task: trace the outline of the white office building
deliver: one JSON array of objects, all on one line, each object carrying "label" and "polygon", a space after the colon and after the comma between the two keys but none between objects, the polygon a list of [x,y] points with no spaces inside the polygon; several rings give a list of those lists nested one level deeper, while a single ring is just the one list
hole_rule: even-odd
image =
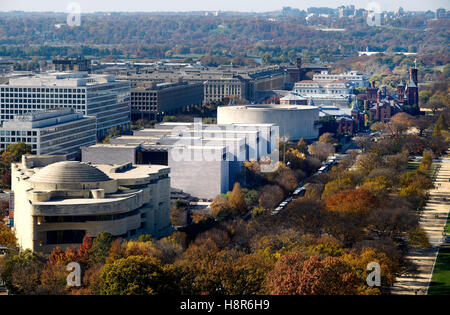
[{"label": "white office building", "polygon": [[295,83],[292,93],[309,99],[308,105],[322,106],[335,105],[333,106],[347,107],[350,103],[352,99],[352,88],[351,84],[343,80],[342,81],[322,82],[318,82],[311,80],[303,80]]},{"label": "white office building", "polygon": [[69,72],[48,72],[29,77],[9,78],[9,84],[0,85],[0,118],[1,122],[12,120],[17,115],[21,115],[26,113],[59,108],[71,108],[87,116],[95,116],[97,120],[97,135],[100,139],[105,136],[110,128],[114,127],[121,130],[130,130],[130,83],[126,81],[116,81],[113,75],[93,75],[85,73]]},{"label": "white office building", "polygon": [[369,82],[369,78],[367,75],[359,73],[356,71],[350,71],[345,73],[337,74],[331,74],[327,71],[323,71],[319,74],[313,74],[313,81],[317,82],[321,82],[344,81],[351,83],[352,86],[357,87],[367,87]]},{"label": "white office building", "polygon": [[85,116],[81,113],[75,112],[73,108],[40,112],[32,112],[25,114],[17,115],[11,120],[5,121],[0,129],[0,147],[3,151],[8,145],[23,142],[31,146],[33,154],[42,155],[65,155],[68,160],[75,159],[80,157],[80,147],[95,144],[96,142],[96,118],[92,116]]},{"label": "white office building", "polygon": [[318,95],[337,95],[346,96],[351,94],[351,86],[347,82],[343,81],[324,82],[320,82],[309,80],[305,80],[295,83],[294,88],[294,92],[301,95],[306,97]]}]

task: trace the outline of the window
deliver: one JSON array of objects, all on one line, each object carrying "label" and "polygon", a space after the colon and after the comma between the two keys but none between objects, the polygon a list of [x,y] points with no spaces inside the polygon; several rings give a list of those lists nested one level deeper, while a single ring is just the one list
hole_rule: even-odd
[{"label": "window", "polygon": [[47,240],[46,244],[52,245],[57,244],[71,244],[82,243],[83,238],[86,232],[87,231],[81,230],[65,230],[61,231],[47,231]]}]

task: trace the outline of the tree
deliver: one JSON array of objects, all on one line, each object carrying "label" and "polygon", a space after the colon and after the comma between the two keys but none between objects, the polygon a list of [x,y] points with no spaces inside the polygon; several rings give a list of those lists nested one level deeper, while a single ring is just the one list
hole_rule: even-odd
[{"label": "tree", "polygon": [[441,135],[441,130],[439,126],[439,125],[436,124],[434,127],[432,135],[434,136],[432,137],[440,137]]},{"label": "tree", "polygon": [[239,214],[243,213],[247,210],[247,206],[245,200],[245,195],[242,190],[240,184],[236,182],[233,187],[233,189],[230,194],[228,200],[230,204],[233,209],[235,214]]},{"label": "tree", "polygon": [[22,155],[31,153],[31,146],[22,142],[19,142],[15,144],[9,144],[6,149],[2,154],[2,162],[7,163],[7,166],[10,167],[10,163],[20,161]]},{"label": "tree", "polygon": [[392,186],[392,182],[387,178],[384,176],[377,176],[379,177],[369,178],[365,180],[362,186],[372,193],[380,199],[386,197],[389,193]]},{"label": "tree", "polygon": [[421,137],[414,135],[409,134],[411,135],[408,135],[404,138],[403,149],[407,151],[408,151],[409,154],[422,154],[423,151],[425,147],[425,142]]},{"label": "tree", "polygon": [[298,252],[282,256],[273,270],[268,273],[266,281],[269,294],[280,295],[344,295],[355,294],[357,286],[359,282],[357,277],[352,271],[351,266],[346,263],[339,258],[334,257],[330,257],[320,260],[318,256],[312,256],[308,259],[302,254]]},{"label": "tree", "polygon": [[230,203],[226,198],[219,196],[214,199],[210,206],[211,210],[211,216],[215,218],[222,217],[228,217],[232,212],[232,207]]},{"label": "tree", "polygon": [[359,169],[368,174],[369,173],[373,170],[377,168],[381,163],[378,154],[372,153],[367,153],[369,154],[365,154],[361,155],[357,162],[358,169]]},{"label": "tree", "polygon": [[377,207],[378,203],[377,199],[370,191],[365,188],[358,188],[356,189],[350,189],[344,190],[332,196],[326,198],[325,203],[328,210],[338,213],[341,215],[362,216],[366,215],[373,209]]},{"label": "tree", "polygon": [[[438,136],[433,135],[428,141],[429,148],[431,149],[434,154],[439,155],[444,154],[447,150],[449,145],[441,135],[436,135]],[[441,133],[440,129],[437,133],[437,134],[441,134]]]},{"label": "tree", "polygon": [[390,119],[392,129],[399,134],[401,134],[409,128],[413,123],[413,116],[410,115],[404,112],[401,112],[396,114]]},{"label": "tree", "polygon": [[338,142],[337,141],[334,137],[334,134],[330,133],[324,133],[319,137],[318,141],[322,143],[334,144]]},{"label": "tree", "polygon": [[262,208],[267,209],[272,209],[276,207],[283,199],[284,197],[284,193],[282,189],[277,185],[267,185],[263,187],[263,188],[259,198],[259,204]]},{"label": "tree", "polygon": [[305,153],[297,149],[293,148],[289,148],[284,154],[284,159],[285,161],[292,169],[297,170],[304,169],[306,165],[306,162],[305,157],[306,159]]},{"label": "tree", "polygon": [[433,159],[432,155],[428,152],[424,152],[421,162],[419,166],[419,170],[425,172],[430,170],[432,165]]},{"label": "tree", "polygon": [[7,288],[14,294],[25,294],[34,292],[39,284],[40,275],[43,265],[42,259],[30,250],[28,249],[22,252],[18,253],[12,251],[8,252],[0,261],[0,277],[5,283]]},{"label": "tree", "polygon": [[425,231],[422,227],[418,226],[416,227],[411,229],[408,233],[409,244],[414,247],[417,248],[422,247],[420,248],[427,249],[430,245],[428,239],[428,237]]},{"label": "tree", "polygon": [[434,187],[431,179],[427,174],[417,170],[413,171],[410,171],[406,172],[401,176],[400,181],[401,186],[404,187],[413,186],[413,185],[422,190],[426,190],[430,189]]},{"label": "tree", "polygon": [[443,130],[448,130],[449,127],[445,119],[445,118],[444,114],[441,114],[438,119],[436,124],[438,128],[442,131]]},{"label": "tree", "polygon": [[91,260],[94,264],[99,263],[105,263],[106,258],[108,257],[111,244],[113,240],[113,235],[107,232],[102,232],[94,238],[92,248]]},{"label": "tree", "polygon": [[11,277],[11,283],[13,288],[10,288],[13,294],[20,294],[27,295],[36,294],[41,282],[41,276],[43,265],[41,262],[36,259],[31,260],[23,264],[16,265],[12,270]]},{"label": "tree", "polygon": [[320,160],[323,161],[327,159],[330,155],[334,154],[334,149],[333,145],[329,143],[315,142],[309,146],[309,151],[316,157]]},{"label": "tree", "polygon": [[15,236],[14,232],[7,226],[2,222],[0,222],[0,244],[3,245],[7,246],[9,248],[14,248],[16,245],[17,239]]},{"label": "tree", "polygon": [[352,268],[354,274],[358,275],[359,283],[357,286],[357,294],[361,294],[365,295],[372,294],[380,294],[380,289],[368,287],[366,278],[372,270],[367,270],[368,263],[377,262],[381,268],[381,290],[388,294],[389,290],[389,287],[393,285],[400,270],[399,264],[385,253],[377,249],[368,247],[364,247],[358,252],[354,250],[342,256],[341,259],[343,261]]},{"label": "tree", "polygon": [[334,195],[343,190],[354,188],[355,185],[353,184],[352,179],[348,176],[345,177],[341,176],[339,178],[330,181],[325,184],[324,190],[322,194],[322,198],[325,199],[326,197]]},{"label": "tree", "polygon": [[269,173],[266,175],[268,180],[273,183],[277,184],[287,193],[291,191],[297,187],[298,183],[295,174],[290,168],[283,164],[284,163],[279,162],[278,168],[275,172]]},{"label": "tree", "polygon": [[77,255],[78,256],[78,260],[77,261],[87,266],[91,264],[90,257],[91,252],[93,244],[93,239],[86,233],[81,244],[80,245]]},{"label": "tree", "polygon": [[305,154],[309,153],[308,152],[308,147],[307,143],[304,138],[302,138],[298,141],[297,146],[297,150],[302,153]]},{"label": "tree", "polygon": [[188,203],[184,202],[180,200],[178,200],[170,206],[170,216],[171,222],[173,226],[181,226],[185,224],[186,224],[187,216],[187,211]]},{"label": "tree", "polygon": [[373,123],[370,127],[370,129],[373,131],[382,131],[387,129],[387,127],[385,123],[380,122],[377,122]]},{"label": "tree", "polygon": [[164,116],[163,121],[164,122],[174,122],[178,121],[177,117],[175,116]]},{"label": "tree", "polygon": [[283,222],[283,226],[297,230],[302,233],[305,233],[317,236],[321,235],[325,223],[326,215],[323,204],[321,201],[314,199],[302,198],[298,198],[289,203],[288,207],[280,213],[281,221]]},{"label": "tree", "polygon": [[100,264],[96,264],[88,269],[83,273],[82,282],[82,287],[77,289],[73,288],[70,293],[74,295],[101,295],[100,284],[101,276],[103,269],[104,265]]},{"label": "tree", "polygon": [[48,265],[59,266],[65,266],[69,263],[71,262],[78,261],[78,254],[77,250],[73,247],[68,248],[64,251],[63,252],[59,246],[57,246],[50,254],[48,260]]},{"label": "tree", "polygon": [[107,130],[107,136],[103,139],[103,143],[109,143],[111,138],[117,137],[121,133],[119,129],[116,127],[112,127]]},{"label": "tree", "polygon": [[67,285],[67,276],[66,265],[51,265],[47,264],[43,270],[40,280],[41,283],[37,289],[37,293],[43,295],[41,294],[52,295],[62,295],[67,293],[66,289]]},{"label": "tree", "polygon": [[406,232],[418,225],[418,219],[410,204],[403,204],[397,197],[397,200],[389,201],[381,207],[373,210],[368,219],[370,230],[376,233],[377,237],[389,237],[393,239],[400,237]]},{"label": "tree", "polygon": [[100,281],[100,290],[101,294],[110,295],[147,295],[160,294],[164,293],[161,289],[164,285],[165,279],[163,270],[160,266],[159,262],[149,257],[139,256],[129,256],[129,257],[119,259],[111,263],[106,264],[101,274]]},{"label": "tree", "polygon": [[421,116],[416,116],[416,117],[411,124],[419,130],[419,136],[421,136],[423,135],[423,131],[430,127],[432,120],[430,116],[424,115],[419,115]]}]

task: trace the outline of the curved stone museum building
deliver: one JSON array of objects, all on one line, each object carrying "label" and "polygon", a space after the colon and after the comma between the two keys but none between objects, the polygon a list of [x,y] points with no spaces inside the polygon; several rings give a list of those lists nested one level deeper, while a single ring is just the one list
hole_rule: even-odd
[{"label": "curved stone museum building", "polygon": [[79,245],[86,233],[93,237],[104,231],[125,238],[144,233],[150,234],[156,238],[171,234],[171,225],[169,216],[170,200],[170,187],[169,170],[168,166],[152,165],[134,165],[130,163],[121,165],[92,165],[75,161],[66,161],[64,156],[23,156],[21,163],[12,163],[12,190],[14,221],[14,227],[19,245],[24,249],[28,248],[40,252],[49,252],[57,246],[64,248]]}]

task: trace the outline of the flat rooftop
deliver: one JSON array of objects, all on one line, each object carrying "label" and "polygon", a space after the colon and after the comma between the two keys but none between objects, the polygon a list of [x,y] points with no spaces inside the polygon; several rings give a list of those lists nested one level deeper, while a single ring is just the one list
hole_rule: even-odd
[{"label": "flat rooftop", "polygon": [[139,179],[139,178],[143,179],[147,178],[150,174],[156,174],[164,170],[169,171],[169,167],[164,165],[132,165],[131,168],[126,168],[119,171],[114,171],[119,165],[96,164],[92,165],[101,170],[111,178],[114,179]]},{"label": "flat rooftop", "polygon": [[224,106],[220,106],[218,107],[222,109],[237,110],[268,110],[266,109],[275,110],[299,110],[318,109],[318,107],[316,106],[304,105],[296,105],[274,104],[255,104],[253,105],[238,105]]},{"label": "flat rooftop", "polygon": [[84,72],[46,72],[44,73],[36,74],[32,76],[18,77],[14,77],[9,79],[9,86],[56,86],[73,87],[90,86],[102,84],[115,82],[115,78],[111,75],[95,74],[88,74]]}]

